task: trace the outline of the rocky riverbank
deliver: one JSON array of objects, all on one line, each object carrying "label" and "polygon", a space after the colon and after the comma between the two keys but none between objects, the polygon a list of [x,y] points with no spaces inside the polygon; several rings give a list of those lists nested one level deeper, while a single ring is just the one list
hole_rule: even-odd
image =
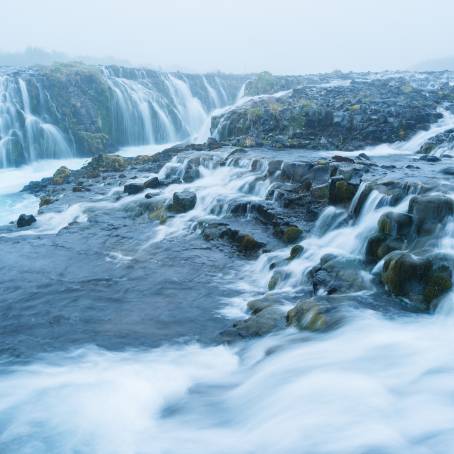
[{"label": "rocky riverbank", "polygon": [[[278,154],[266,149],[248,149],[223,146],[213,140],[203,145],[176,146],[155,155],[126,158],[115,155],[99,155],[78,171],[61,168],[51,177],[28,185],[23,189],[41,198],[41,231],[45,233],[45,216],[91,201],[83,211],[85,216],[107,200],[112,207],[124,207],[126,217],[146,228],[160,230],[162,237],[186,234],[205,241],[210,249],[215,248],[253,264],[260,263],[261,268],[254,271],[264,278],[263,288],[244,301],[247,316],[219,332],[218,341],[233,341],[291,327],[311,332],[332,329],[342,324],[349,309],[362,307],[387,313],[400,312],[431,312],[452,287],[453,260],[450,253],[439,249],[439,244],[449,236],[454,209],[452,180],[445,175],[451,159],[449,154],[434,162],[421,160],[418,154],[386,157],[368,156],[365,152],[353,154],[323,154],[283,150]],[[242,182],[231,196],[223,196],[224,188],[218,195],[205,193],[203,189],[212,172],[232,172]],[[67,220],[60,230],[81,229],[87,220],[78,213],[77,217]],[[32,225],[3,227],[3,235],[25,234],[37,227]],[[121,217],[117,214],[112,219],[106,218],[111,230]],[[316,252],[313,243],[318,238],[327,243]],[[336,237],[345,237],[347,248],[342,245]],[[334,234],[332,247],[328,244]]]}]

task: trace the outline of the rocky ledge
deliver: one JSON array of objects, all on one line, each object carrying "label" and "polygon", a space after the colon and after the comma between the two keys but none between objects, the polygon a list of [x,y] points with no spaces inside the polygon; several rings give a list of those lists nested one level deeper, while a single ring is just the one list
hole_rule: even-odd
[{"label": "rocky ledge", "polygon": [[217,139],[236,146],[310,149],[315,150],[356,150],[375,145],[406,140],[419,131],[428,129],[430,125],[442,117],[440,107],[450,108],[451,104],[454,99],[454,88],[439,80],[435,87],[430,85],[422,87],[415,80],[399,76],[385,77],[379,78],[358,78],[323,84],[302,78],[278,79],[273,84],[273,78],[261,76],[247,86],[251,93],[269,92],[290,86],[289,90],[283,93],[258,96],[213,118],[211,132]]}]

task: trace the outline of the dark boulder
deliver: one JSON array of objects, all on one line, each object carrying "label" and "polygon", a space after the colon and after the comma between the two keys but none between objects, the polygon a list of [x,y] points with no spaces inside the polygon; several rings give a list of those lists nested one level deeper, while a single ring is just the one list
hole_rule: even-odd
[{"label": "dark boulder", "polygon": [[135,183],[129,183],[124,186],[124,188],[123,192],[129,195],[133,195],[141,193],[144,189],[145,189],[143,184]]},{"label": "dark boulder", "polygon": [[404,240],[398,238],[394,238],[384,234],[378,233],[369,238],[366,245],[365,256],[367,262],[372,263],[377,263],[385,257],[390,253],[396,251],[404,249],[406,244]]},{"label": "dark boulder", "polygon": [[409,214],[413,215],[415,230],[417,235],[432,235],[437,229],[446,219],[454,214],[454,201],[449,197],[442,195],[424,195],[422,196],[415,196],[410,200],[408,212]]},{"label": "dark boulder", "polygon": [[436,255],[424,257],[417,257],[409,253],[403,252],[394,252],[385,259],[382,272],[382,280],[386,287],[393,295],[405,298],[413,302],[423,309],[430,309],[431,303],[452,288],[452,273],[449,263],[449,259]]},{"label": "dark boulder", "polygon": [[144,182],[143,187],[146,189],[155,189],[160,187],[160,181],[158,177],[153,177]]},{"label": "dark boulder", "polygon": [[27,227],[31,225],[37,221],[34,215],[21,214],[17,220],[16,222],[16,226],[19,228],[22,228]]},{"label": "dark boulder", "polygon": [[331,178],[329,189],[329,203],[334,205],[338,205],[349,204],[353,199],[357,192],[359,188],[359,183],[346,181],[343,177],[339,176]]},{"label": "dark boulder", "polygon": [[197,197],[195,193],[191,191],[185,190],[183,191],[174,193],[171,205],[169,207],[170,210],[179,213],[184,213],[192,210],[195,206],[197,201]]},{"label": "dark boulder", "polygon": [[378,227],[379,233],[390,236],[396,238],[400,238],[408,236],[413,226],[413,217],[406,213],[391,212],[387,212],[381,216],[378,222]]}]

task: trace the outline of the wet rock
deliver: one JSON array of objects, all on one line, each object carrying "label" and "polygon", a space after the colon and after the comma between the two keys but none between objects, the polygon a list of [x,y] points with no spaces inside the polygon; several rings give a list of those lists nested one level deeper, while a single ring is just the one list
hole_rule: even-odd
[{"label": "wet rock", "polygon": [[256,240],[255,238],[248,234],[239,234],[236,240],[237,242],[239,251],[248,254],[253,254],[264,248],[265,244]]},{"label": "wet rock", "polygon": [[302,236],[303,232],[299,227],[295,226],[291,226],[284,228],[282,236],[283,241],[288,244],[291,244],[296,242],[299,241]]},{"label": "wet rock", "polygon": [[350,204],[359,188],[359,183],[352,183],[346,180],[342,177],[336,177],[331,178],[329,189],[329,203],[335,205]]},{"label": "wet rock", "polygon": [[135,195],[140,193],[144,191],[144,189],[145,189],[143,184],[135,183],[131,183],[124,185],[124,189],[123,192],[129,195]]},{"label": "wet rock", "polygon": [[354,159],[344,156],[339,155],[335,155],[331,158],[333,162],[348,163],[353,163],[355,162]]},{"label": "wet rock", "polygon": [[325,185],[315,186],[311,188],[311,198],[318,201],[325,201],[329,199],[329,184],[323,184]]},{"label": "wet rock", "polygon": [[17,220],[16,223],[17,228],[22,228],[27,227],[31,225],[37,221],[34,215],[21,214]]},{"label": "wet rock", "polygon": [[409,235],[413,226],[413,217],[407,213],[389,212],[381,216],[378,222],[378,229],[381,234],[390,236],[395,238],[400,237],[405,237]]},{"label": "wet rock", "polygon": [[272,176],[276,174],[277,172],[281,170],[282,165],[283,161],[281,160],[273,160],[268,162],[268,167],[267,174],[268,176]]},{"label": "wet rock", "polygon": [[440,162],[441,160],[442,159],[434,155],[424,155],[420,157],[419,160],[428,162],[432,162],[432,163],[436,162]]},{"label": "wet rock", "polygon": [[184,213],[192,210],[195,206],[197,201],[197,197],[195,193],[191,191],[185,190],[183,191],[174,193],[171,205],[169,207],[170,210],[179,213]]},{"label": "wet rock", "polygon": [[293,260],[293,259],[297,258],[302,255],[304,251],[304,247],[301,245],[294,245],[291,249],[289,259]]},{"label": "wet rock", "polygon": [[128,166],[128,162],[126,158],[117,155],[113,155],[99,154],[93,158],[86,166],[81,169],[84,175],[89,178],[94,178],[98,177],[101,173],[108,172],[116,173],[125,171]]},{"label": "wet rock", "polygon": [[283,163],[281,173],[281,177],[284,181],[288,181],[294,183],[303,183],[307,178],[310,171],[313,167],[313,164],[309,163],[285,162]]},{"label": "wet rock", "polygon": [[195,158],[187,162],[186,166],[184,168],[182,176],[181,175],[181,180],[186,183],[190,183],[194,181],[199,178],[200,178],[200,172],[199,168],[200,162],[200,158]]},{"label": "wet rock", "polygon": [[320,259],[320,264],[311,269],[308,275],[312,282],[313,289],[315,294],[342,294],[358,292],[369,288],[369,282],[362,268],[363,266],[362,261],[355,257],[344,257],[331,254],[327,254]]},{"label": "wet rock", "polygon": [[267,296],[252,300],[247,303],[247,307],[250,312],[255,315],[267,308],[281,305],[283,303],[278,299],[271,296]]},{"label": "wet rock", "polygon": [[286,315],[284,311],[276,307],[267,307],[255,314],[245,320],[239,321],[233,324],[233,327],[222,332],[221,335],[222,339],[226,341],[233,341],[242,339],[267,335],[275,331],[284,329],[286,326]]},{"label": "wet rock", "polygon": [[346,301],[340,297],[332,296],[318,296],[313,298],[306,300],[300,302],[287,313],[287,324],[300,330],[313,332],[326,331],[337,327],[342,323],[343,318],[338,308]]},{"label": "wet rock", "polygon": [[444,223],[448,217],[453,216],[454,212],[454,201],[449,197],[442,195],[424,195],[422,196],[415,196],[410,200],[408,212],[409,214],[413,215],[416,234],[421,236],[428,235],[432,235],[436,231],[440,224]]},{"label": "wet rock", "polygon": [[58,169],[57,169],[52,178],[52,184],[57,185],[62,185],[66,183],[71,175],[71,170],[69,169],[65,166],[62,166]]},{"label": "wet rock", "polygon": [[363,153],[359,153],[357,157],[362,160],[369,161],[371,161],[371,159],[367,154],[362,152]]},{"label": "wet rock", "polygon": [[394,252],[388,256],[385,260],[382,272],[382,281],[386,287],[394,296],[403,297],[419,305],[421,309],[430,309],[431,303],[452,288],[452,272],[449,264],[449,260],[444,257],[435,255],[424,257],[417,257],[409,253],[403,252]]},{"label": "wet rock", "polygon": [[158,177],[153,177],[144,182],[143,187],[146,189],[155,189],[160,187],[160,182]]},{"label": "wet rock", "polygon": [[39,208],[42,208],[46,206],[50,205],[55,202],[55,199],[49,196],[42,196],[41,198],[40,196]]},{"label": "wet rock", "polygon": [[406,244],[405,240],[393,238],[389,236],[384,234],[378,233],[369,238],[366,245],[365,256],[367,262],[372,263],[377,263],[385,257],[392,252],[402,250],[405,248]]}]

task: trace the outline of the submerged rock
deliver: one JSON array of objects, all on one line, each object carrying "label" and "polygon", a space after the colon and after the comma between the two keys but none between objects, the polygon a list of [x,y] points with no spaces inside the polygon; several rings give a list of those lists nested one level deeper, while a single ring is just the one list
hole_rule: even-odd
[{"label": "submerged rock", "polygon": [[248,318],[234,323],[232,327],[222,332],[221,336],[224,341],[233,341],[242,339],[267,335],[275,331],[284,329],[286,326],[286,313],[280,308],[272,306],[265,307]]}]

